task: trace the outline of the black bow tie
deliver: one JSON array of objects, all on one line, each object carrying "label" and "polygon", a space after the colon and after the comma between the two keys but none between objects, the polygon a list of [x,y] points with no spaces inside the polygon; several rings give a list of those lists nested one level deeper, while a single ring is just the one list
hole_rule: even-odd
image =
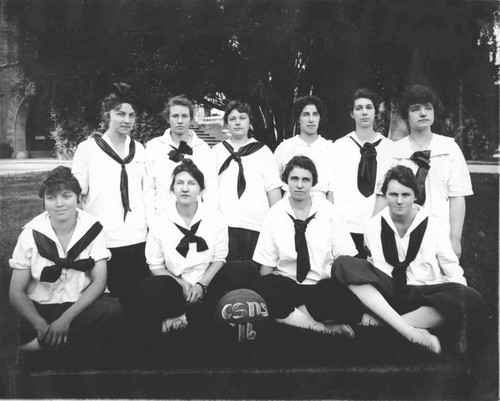
[{"label": "black bow tie", "polygon": [[189,250],[189,243],[196,243],[197,247],[197,252],[201,252],[207,250],[208,248],[206,241],[201,237],[195,235],[199,227],[201,220],[193,225],[191,229],[189,230],[174,223],[177,227],[185,236],[181,240],[176,248],[177,251],[185,258]]},{"label": "black bow tie", "polygon": [[56,243],[45,235],[33,229],[33,236],[38,252],[42,257],[56,263],[53,265],[44,267],[41,274],[40,281],[53,283],[58,280],[61,275],[63,268],[68,269],[72,269],[84,272],[89,270],[94,267],[95,261],[91,258],[74,261],[82,251],[86,249],[103,229],[102,225],[96,222],[73,246],[67,253],[67,258],[61,258],[59,257]]},{"label": "black bow tie", "polygon": [[229,151],[230,155],[225,161],[222,165],[219,171],[219,175],[228,168],[232,160],[234,160],[238,163],[239,169],[238,173],[237,190],[238,198],[240,198],[244,192],[246,187],[246,181],[244,176],[244,172],[243,165],[241,159],[242,157],[250,155],[256,152],[265,145],[259,142],[254,142],[241,147],[236,153],[233,147],[225,141],[221,142],[225,148]]},{"label": "black bow tie", "polygon": [[125,165],[131,162],[135,156],[135,141],[131,138],[129,148],[129,153],[126,158],[122,160],[116,153],[102,137],[98,135],[93,135],[93,137],[99,147],[109,156],[114,160],[121,165],[121,169],[120,190],[122,203],[124,210],[124,222],[126,218],[127,213],[131,211],[129,203],[128,188],[128,176],[126,170]]},{"label": "black bow tie", "polygon": [[426,178],[430,169],[430,160],[431,150],[425,150],[423,151],[418,151],[413,153],[410,158],[413,161],[418,165],[418,169],[416,173],[416,178],[417,186],[419,193],[418,197],[415,202],[420,205],[423,206],[426,200],[426,196],[425,185]]},{"label": "black bow tie", "polygon": [[168,153],[169,159],[177,163],[177,162],[181,162],[184,158],[184,154],[190,155],[194,154],[192,149],[186,142],[181,140],[178,148],[173,147],[175,146],[169,145],[171,146],[173,150],[172,150]]},{"label": "black bow tie", "polygon": [[316,213],[304,220],[296,219],[289,214],[294,224],[295,232],[295,247],[297,254],[297,281],[301,283],[305,280],[310,269],[310,262],[306,239],[305,234],[307,226],[312,219],[315,218]]},{"label": "black bow tie", "polygon": [[374,192],[376,182],[377,164],[377,152],[376,148],[380,143],[382,139],[379,140],[373,143],[367,142],[362,146],[351,137],[351,138],[356,144],[359,147],[361,156],[358,167],[358,174],[357,179],[358,189],[363,196],[367,197],[371,196]]}]

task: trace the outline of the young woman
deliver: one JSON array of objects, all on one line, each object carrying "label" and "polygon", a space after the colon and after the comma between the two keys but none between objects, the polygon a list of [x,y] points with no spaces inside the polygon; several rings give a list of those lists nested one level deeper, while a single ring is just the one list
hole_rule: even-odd
[{"label": "young woman", "polygon": [[239,288],[254,288],[260,276],[251,261],[237,261],[225,264],[225,260],[228,250],[228,241],[227,226],[221,213],[199,201],[205,182],[203,174],[190,159],[186,159],[176,166],[173,172],[170,188],[176,199],[167,205],[166,213],[156,219],[151,226],[146,247],[146,255],[152,276],[138,282],[127,298],[126,307],[139,329],[146,335],[155,336],[175,330],[185,328],[189,322],[190,326],[207,328],[202,323],[210,320],[216,303],[226,291]]},{"label": "young woman", "polygon": [[331,264],[340,255],[355,255],[357,251],[336,208],[320,194],[312,197],[311,189],[317,182],[318,176],[314,163],[306,156],[296,156],[291,159],[286,166],[282,176],[283,182],[288,184],[290,196],[281,200],[269,210],[264,222],[254,255],[254,260],[261,265],[261,292],[269,307],[269,314],[281,323],[330,334],[341,334],[352,338],[355,334],[349,324],[361,322],[362,304],[343,286],[331,281]]},{"label": "young woman", "polygon": [[432,132],[431,127],[436,117],[440,116],[442,105],[436,93],[426,87],[419,85],[414,85],[407,90],[400,104],[400,115],[408,123],[410,135],[394,143],[394,156],[396,164],[400,164],[411,168],[416,176],[421,194],[420,198],[417,202],[428,210],[430,214],[438,216],[448,231],[454,251],[459,258],[461,254],[461,237],[465,214],[465,196],[473,195],[470,176],[463,154],[454,139],[439,135]]},{"label": "young woman", "polygon": [[21,324],[21,350],[36,350],[59,347],[68,344],[75,347],[83,347],[90,351],[109,341],[113,338],[122,314],[122,309],[117,300],[104,293],[106,282],[106,262],[111,255],[106,246],[101,224],[94,217],[76,208],[82,189],[68,167],[59,166],[50,172],[41,187],[39,194],[43,200],[46,211],[29,222],[23,229],[9,263],[12,271],[9,295],[14,310],[23,318]]},{"label": "young woman", "polygon": [[172,172],[177,165],[184,159],[192,159],[205,176],[205,189],[202,194],[202,200],[217,208],[217,178],[214,158],[210,148],[204,141],[197,137],[196,133],[188,128],[194,117],[194,107],[190,100],[184,96],[170,97],[162,116],[167,120],[170,126],[162,136],[153,139],[146,144],[146,175],[144,183],[144,200],[148,222],[165,212],[167,205],[173,196],[169,189]]},{"label": "young woman", "polygon": [[219,176],[218,180],[219,188],[219,207],[229,226],[229,246],[228,261],[238,259],[251,260],[259,234],[263,219],[269,208],[281,198],[281,182],[275,160],[272,153],[268,147],[258,142],[249,135],[251,114],[251,109],[248,104],[238,101],[232,101],[227,106],[224,116],[224,121],[230,132],[231,138],[214,146],[212,150],[215,156],[217,169]]},{"label": "young woman", "polygon": [[335,263],[332,275],[342,283],[348,286],[374,316],[373,321],[381,320],[393,328],[411,342],[418,344],[435,353],[440,353],[441,347],[439,339],[426,330],[443,326],[456,335],[462,334],[463,328],[470,329],[475,326],[474,322],[480,314],[482,301],[479,293],[468,287],[457,257],[453,251],[449,238],[444,232],[440,220],[430,215],[427,210],[415,204],[419,194],[415,177],[409,167],[397,166],[388,171],[381,190],[387,199],[388,207],[384,209],[369,222],[366,229],[365,240],[371,252],[370,262],[354,258],[341,258]]},{"label": "young woman", "polygon": [[[321,119],[324,114],[324,108],[320,99],[315,96],[304,96],[296,99],[293,108],[294,119],[299,129],[299,135],[283,141],[276,149],[274,154],[278,165],[279,173],[282,174],[286,165],[292,157],[300,155],[309,157],[314,163],[318,172],[318,183],[312,188],[313,192],[317,192],[323,194],[326,198],[329,187],[329,177],[331,169],[330,158],[331,158],[330,151],[331,141],[323,138],[318,132]],[[286,183],[283,188],[287,191]]]},{"label": "young woman", "polygon": [[393,142],[374,130],[374,121],[379,109],[378,95],[367,89],[360,89],[355,92],[350,105],[350,114],[355,123],[355,130],[334,142],[331,148],[330,155],[332,162],[330,189],[331,199],[343,214],[349,231],[358,249],[358,257],[366,259],[367,255],[363,242],[363,234],[367,223],[374,213],[376,201],[380,196],[380,188],[385,174],[392,164],[392,146]]},{"label": "young woman", "polygon": [[115,84],[116,91],[105,98],[102,105],[104,121],[108,124],[108,130],[102,135],[96,133],[79,145],[74,157],[72,169],[82,188],[83,198],[83,209],[94,216],[103,224],[107,247],[111,250],[112,257],[108,264],[108,288],[113,296],[121,297],[135,281],[149,275],[144,253],[147,230],[142,193],[142,182],[145,170],[145,162],[144,147],[129,136],[136,119],[137,101],[127,84]]}]

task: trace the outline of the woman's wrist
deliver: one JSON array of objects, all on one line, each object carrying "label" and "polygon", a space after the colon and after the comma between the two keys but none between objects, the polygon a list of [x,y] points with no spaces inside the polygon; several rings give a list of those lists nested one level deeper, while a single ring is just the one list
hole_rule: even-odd
[{"label": "woman's wrist", "polygon": [[196,284],[198,285],[202,288],[203,294],[203,295],[207,295],[206,294],[208,290],[208,286],[207,286],[200,282],[196,282],[195,286]]}]

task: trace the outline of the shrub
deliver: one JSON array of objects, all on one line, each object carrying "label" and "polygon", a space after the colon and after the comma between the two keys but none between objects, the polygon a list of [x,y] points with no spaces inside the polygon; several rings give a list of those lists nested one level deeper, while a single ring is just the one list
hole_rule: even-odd
[{"label": "shrub", "polygon": [[95,130],[83,121],[83,119],[79,117],[73,119],[67,118],[63,121],[58,121],[57,117],[53,114],[52,119],[54,123],[54,128],[51,132],[51,137],[55,142],[54,151],[59,159],[72,159],[78,144],[87,138]]},{"label": "shrub", "polygon": [[3,142],[1,143],[0,144],[0,158],[10,158],[12,155],[14,150],[12,146],[9,143]]}]

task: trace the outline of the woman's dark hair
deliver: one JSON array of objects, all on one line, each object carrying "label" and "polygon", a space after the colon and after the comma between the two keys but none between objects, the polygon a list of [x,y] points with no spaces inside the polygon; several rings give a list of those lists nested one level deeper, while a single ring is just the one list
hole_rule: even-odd
[{"label": "woman's dark hair", "polygon": [[318,181],[318,175],[316,167],[313,161],[309,158],[305,156],[294,156],[286,165],[284,170],[281,176],[282,182],[287,183],[289,176],[290,172],[296,167],[301,168],[307,170],[311,172],[313,181],[312,186],[316,185]]},{"label": "woman's dark hair", "polygon": [[429,88],[425,86],[421,85],[414,85],[408,88],[407,88],[402,97],[399,104],[399,114],[403,120],[408,121],[409,109],[412,105],[419,104],[425,104],[430,103],[433,107],[436,120],[441,115],[443,110],[443,106],[436,92]]},{"label": "woman's dark hair", "polygon": [[168,121],[170,117],[170,109],[174,106],[184,106],[189,109],[190,119],[193,120],[194,118],[194,108],[193,104],[189,98],[184,95],[179,95],[170,98],[167,103],[162,113],[163,118]]},{"label": "woman's dark hair", "polygon": [[228,122],[228,117],[231,112],[236,109],[239,113],[246,113],[250,119],[252,115],[252,111],[250,106],[248,103],[240,101],[241,100],[232,100],[227,106],[225,110],[224,117],[224,123],[227,124]]},{"label": "woman's dark hair", "polygon": [[318,97],[314,96],[304,96],[298,98],[294,101],[293,108],[293,112],[294,122],[298,122],[301,114],[304,108],[308,105],[315,105],[320,116],[323,117],[324,113],[324,107],[322,101]]},{"label": "woman's dark hair", "polygon": [[138,99],[136,95],[130,89],[130,85],[123,83],[114,83],[115,91],[103,99],[101,109],[102,117],[105,122],[109,122],[109,114],[111,110],[118,110],[122,104],[126,103],[131,105],[137,115],[139,113],[138,106]]},{"label": "woman's dark hair", "polygon": [[173,192],[174,185],[176,176],[182,172],[186,172],[192,176],[197,182],[202,192],[205,188],[204,175],[198,168],[194,162],[190,159],[185,158],[182,162],[175,167],[172,174],[172,181],[170,187],[171,192]]},{"label": "woman's dark hair", "polygon": [[[251,123],[252,115],[252,111],[250,106],[248,103],[240,101],[241,100],[232,100],[227,106],[225,110],[223,120],[225,124],[228,124],[228,119],[229,115],[233,110],[237,110],[240,113],[245,113],[247,114],[250,121]],[[252,137],[252,129],[250,128],[248,132],[248,138]]]},{"label": "woman's dark hair", "polygon": [[352,111],[354,107],[354,104],[357,99],[364,98],[369,99],[373,104],[375,111],[375,115],[377,115],[379,111],[380,103],[380,98],[378,94],[374,92],[367,88],[362,88],[357,90],[356,90],[351,99],[349,110],[350,111]]},{"label": "woman's dark hair", "polygon": [[78,196],[81,195],[82,191],[81,187],[77,179],[72,173],[70,168],[63,166],[58,166],[49,172],[47,177],[42,183],[41,187],[39,191],[39,197],[43,199],[46,194],[53,194],[59,191],[65,190],[69,190],[73,192]]},{"label": "woman's dark hair", "polygon": [[415,176],[412,170],[406,166],[398,165],[388,170],[385,176],[383,184],[381,190],[384,195],[386,195],[389,182],[392,180],[396,180],[398,182],[402,185],[412,189],[417,199],[419,197],[419,193]]}]

